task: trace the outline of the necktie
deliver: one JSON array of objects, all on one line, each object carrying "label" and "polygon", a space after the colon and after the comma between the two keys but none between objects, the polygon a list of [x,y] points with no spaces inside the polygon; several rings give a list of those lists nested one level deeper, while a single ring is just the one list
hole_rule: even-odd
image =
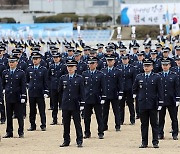
[{"label": "necktie", "polygon": [[145,75],[146,83],[148,79],[148,75]]},{"label": "necktie", "polygon": [[164,77],[166,78],[167,77],[167,73],[164,73]]},{"label": "necktie", "polygon": [[70,75],[69,80],[72,80],[73,77],[71,76]]},{"label": "necktie", "polygon": [[93,76],[93,72],[91,72],[91,79]]},{"label": "necktie", "polygon": [[14,72],[11,70],[10,73],[12,76]]}]

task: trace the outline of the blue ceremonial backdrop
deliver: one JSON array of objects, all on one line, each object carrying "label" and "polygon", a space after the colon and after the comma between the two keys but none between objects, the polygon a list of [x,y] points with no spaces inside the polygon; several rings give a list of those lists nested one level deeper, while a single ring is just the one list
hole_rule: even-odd
[{"label": "blue ceremonial backdrop", "polygon": [[23,37],[32,36],[35,38],[40,37],[44,38],[45,37],[57,37],[72,36],[73,34],[73,24],[71,23],[41,23],[39,24],[0,24],[0,36],[6,36]]}]

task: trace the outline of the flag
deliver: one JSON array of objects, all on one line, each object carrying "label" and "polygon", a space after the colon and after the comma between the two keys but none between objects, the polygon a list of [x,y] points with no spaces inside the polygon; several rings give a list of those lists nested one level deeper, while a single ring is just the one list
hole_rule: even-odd
[{"label": "flag", "polygon": [[178,19],[176,15],[173,16],[172,30],[172,35],[175,36],[179,35],[179,26]]},{"label": "flag", "polygon": [[169,16],[168,7],[167,5],[166,15],[165,13],[166,26],[166,34],[169,34],[170,32],[169,20]]}]

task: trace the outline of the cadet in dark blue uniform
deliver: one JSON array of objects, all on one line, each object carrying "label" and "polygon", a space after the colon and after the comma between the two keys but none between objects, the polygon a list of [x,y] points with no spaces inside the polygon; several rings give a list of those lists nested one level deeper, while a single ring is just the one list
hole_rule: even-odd
[{"label": "cadet in dark blue uniform", "polygon": [[0,107],[1,119],[0,118],[1,124],[5,124],[6,116],[5,117],[5,112],[4,99],[3,91],[2,88],[3,90],[2,85],[2,81],[1,80],[2,80],[0,76]]},{"label": "cadet in dark blue uniform", "polygon": [[119,56],[117,58],[116,66],[122,64],[122,55],[126,54],[126,51],[127,47],[123,45],[124,46],[119,46]]},{"label": "cadet in dark blue uniform", "polygon": [[[4,62],[5,58],[4,60],[3,55],[4,48],[1,48],[0,46],[0,79],[2,76],[2,72],[8,67]],[[1,98],[3,98],[0,104],[0,109],[1,117],[0,122],[1,120],[1,124],[5,124],[6,117],[5,114],[4,97]]]},{"label": "cadet in dark blue uniform", "polygon": [[164,127],[165,121],[166,109],[168,109],[169,113],[172,123],[172,135],[174,140],[178,140],[178,121],[176,111],[176,101],[178,106],[179,104],[180,99],[179,82],[178,75],[173,72],[169,70],[171,66],[170,65],[170,60],[162,60],[162,67],[163,71],[159,73],[160,76],[163,83],[164,101],[163,106],[159,113],[159,139],[164,139]]},{"label": "cadet in dark blue uniform", "polygon": [[[28,67],[31,66],[33,66],[34,65],[32,59],[32,55],[37,53],[40,54],[39,51],[41,50],[38,48],[32,48],[31,51],[32,49],[31,57],[30,55],[29,59],[27,63],[28,63]],[[47,64],[43,58],[42,56],[40,63],[41,66],[46,67],[47,67]]]},{"label": "cadet in dark blue uniform", "polygon": [[91,49],[91,47],[89,46],[85,46],[83,50],[84,53],[82,57],[81,58],[82,61],[87,61],[88,57],[89,57],[89,53]]},{"label": "cadet in dark blue uniform", "polygon": [[115,118],[115,127],[116,131],[120,131],[120,116],[119,103],[118,99],[122,99],[123,91],[122,78],[122,74],[120,70],[114,67],[115,61],[115,56],[111,55],[110,55],[106,57],[107,59],[107,65],[109,66],[103,69],[102,68],[103,75],[104,73],[105,85],[105,102],[103,106],[103,115],[104,127],[104,131],[108,130],[108,120],[110,104],[111,103],[113,110],[113,111]]},{"label": "cadet in dark blue uniform", "polygon": [[63,135],[64,141],[62,145],[60,145],[60,147],[64,147],[69,146],[70,142],[70,129],[71,117],[73,117],[74,124],[75,126],[77,139],[76,137],[77,146],[80,147],[82,147],[83,140],[83,136],[81,124],[80,113],[80,102],[84,102],[84,82],[82,76],[75,74],[77,63],[75,60],[69,60],[66,62],[68,73],[67,75],[63,75],[60,79],[59,86],[59,91],[62,95],[62,112],[64,125],[64,131]]},{"label": "cadet in dark blue uniform", "polygon": [[77,61],[78,62],[77,67],[76,73],[80,75],[82,75],[82,73],[88,69],[88,67],[86,63],[81,60],[81,52],[83,51],[77,50],[76,50],[74,54],[74,58],[76,62]]},{"label": "cadet in dark blue uniform", "polygon": [[125,104],[126,102],[129,108],[130,116],[130,121],[133,126],[135,123],[135,116],[134,101],[132,92],[132,88],[134,80],[136,76],[136,71],[133,65],[129,64],[129,55],[127,54],[122,56],[122,65],[119,65],[118,68],[119,69],[122,71],[122,79],[124,79],[120,82],[123,82],[123,86],[124,88],[123,92],[123,96],[121,100],[120,101],[120,114],[121,124],[122,126],[124,122],[125,108]]},{"label": "cadet in dark blue uniform", "polygon": [[105,56],[103,52],[103,50],[104,44],[100,43],[99,43],[96,45],[98,49],[97,58],[100,59],[104,58]]},{"label": "cadet in dark blue uniform", "polygon": [[150,59],[154,60],[153,61],[153,71],[154,73],[158,73],[162,71],[161,65],[161,61],[158,59],[157,58],[158,53],[157,50],[152,50],[150,53],[151,57],[150,55]]},{"label": "cadet in dark blue uniform", "polygon": [[144,44],[145,53],[144,57],[145,55],[145,58],[150,58],[151,46],[151,44]]},{"label": "cadet in dark blue uniform", "polygon": [[175,53],[176,55],[172,58],[175,60],[177,59],[175,58],[180,58],[180,45],[177,45],[173,48],[175,49]]},{"label": "cadet in dark blue uniform", "polygon": [[[26,73],[27,66],[27,62],[23,61],[26,59],[20,57],[22,57],[22,54],[20,50],[18,49],[14,49],[13,51],[12,49],[12,54],[18,57],[18,63],[17,68],[24,71]],[[25,119],[26,116],[26,108],[27,98],[25,102],[23,105],[23,115]],[[16,117],[15,113],[14,116],[15,117]]]},{"label": "cadet in dark blue uniform", "polygon": [[0,47],[0,63],[4,65],[4,66],[8,66],[8,60],[6,55],[5,57],[5,52],[6,48],[4,47]]},{"label": "cadet in dark blue uniform", "polygon": [[74,50],[75,52],[74,47],[68,46],[67,49],[67,55],[68,53],[67,57],[64,57],[63,60],[65,62],[68,60],[74,60]]},{"label": "cadet in dark blue uniform", "polygon": [[[97,49],[92,48],[90,51],[89,57],[97,57]],[[102,60],[100,59],[99,58],[98,63],[97,70],[102,70],[100,69],[104,68],[104,65]],[[86,63],[88,61],[87,59]]]},{"label": "cadet in dark blue uniform", "polygon": [[164,59],[170,60],[171,64],[171,68],[172,67],[176,66],[176,64],[174,60],[174,59],[169,57],[169,54],[171,50],[169,47],[165,47],[163,50],[163,55],[161,59],[160,60],[160,61]]},{"label": "cadet in dark blue uniform", "polygon": [[163,102],[163,89],[161,80],[160,76],[152,72],[153,68],[153,61],[148,59],[145,59],[143,63],[144,63],[144,69],[145,73],[144,73],[137,75],[133,85],[133,94],[139,95],[138,96],[140,113],[141,127],[141,129],[142,143],[139,148],[146,148],[148,145],[148,137],[149,119],[151,124],[153,137],[152,141],[154,149],[155,148],[159,148],[158,143],[159,143],[158,138],[158,118],[157,113],[158,115],[157,108],[160,110],[162,108]]},{"label": "cadet in dark blue uniform", "polygon": [[[180,57],[176,57],[176,65],[178,66],[172,67],[171,66],[171,71],[176,73],[178,75],[179,83],[180,81]],[[176,109],[176,113],[178,116],[178,108],[180,104],[180,101],[179,104],[175,105],[177,106]],[[180,90],[180,85],[179,87],[179,92]],[[176,101],[176,103],[177,103],[177,102]]]},{"label": "cadet in dark blue uniform", "polygon": [[130,62],[129,63],[131,64],[136,61],[138,61],[137,54],[138,51],[140,46],[138,45],[140,44],[136,43],[132,46],[133,50],[133,53],[129,56]]},{"label": "cadet in dark blue uniform", "polygon": [[84,79],[85,89],[85,103],[84,116],[85,132],[85,137],[83,138],[90,138],[91,136],[90,126],[91,120],[92,111],[94,108],[98,126],[98,133],[99,139],[103,139],[104,133],[103,129],[103,125],[102,106],[101,101],[103,94],[104,96],[104,78],[103,73],[97,70],[96,70],[98,59],[99,58],[93,57],[92,58],[88,60],[88,63],[90,70],[85,71],[82,75]]},{"label": "cadet in dark blue uniform", "polygon": [[[144,51],[140,51],[137,53],[138,59],[138,61],[135,61],[132,65],[134,66],[136,70],[136,74],[139,74],[144,73],[143,65],[144,55]],[[138,96],[137,94],[135,101],[136,99],[136,119],[139,119],[139,105],[138,100]]]},{"label": "cadet in dark blue uniform", "polygon": [[157,54],[157,59],[163,58],[162,57],[162,45],[160,43],[156,43],[155,46],[156,46]]},{"label": "cadet in dark blue uniform", "polygon": [[45,105],[45,101],[44,97],[46,98],[48,97],[48,93],[47,76],[47,70],[45,67],[41,66],[40,65],[41,58],[41,54],[37,52],[32,54],[32,59],[34,66],[28,67],[26,74],[28,86],[29,101],[30,109],[30,117],[29,115],[31,125],[28,131],[32,131],[36,130],[36,125],[35,121],[36,117],[36,104],[38,105],[41,121],[41,126],[40,126],[42,131],[46,131],[46,122]]},{"label": "cadet in dark blue uniform", "polygon": [[23,104],[25,103],[26,95],[26,88],[25,73],[21,70],[17,69],[16,67],[18,63],[18,57],[14,56],[11,56],[8,60],[10,69],[3,71],[2,77],[2,81],[3,89],[5,89],[5,97],[6,105],[7,121],[7,125],[6,134],[4,137],[4,138],[8,138],[13,137],[13,121],[12,116],[14,111],[17,117],[19,126],[18,131],[19,137],[22,138],[24,137],[24,128],[23,109]]},{"label": "cadet in dark blue uniform", "polygon": [[54,64],[52,64],[48,70],[48,77],[50,81],[50,90],[51,94],[50,96],[53,103],[53,109],[52,113],[53,123],[52,121],[51,125],[55,125],[58,124],[57,119],[58,110],[58,106],[61,107],[61,99],[62,101],[61,95],[58,90],[58,86],[60,77],[65,74],[67,74],[67,70],[65,64],[64,66],[64,62],[61,59],[62,55],[59,53],[55,53],[51,56],[53,56]]}]

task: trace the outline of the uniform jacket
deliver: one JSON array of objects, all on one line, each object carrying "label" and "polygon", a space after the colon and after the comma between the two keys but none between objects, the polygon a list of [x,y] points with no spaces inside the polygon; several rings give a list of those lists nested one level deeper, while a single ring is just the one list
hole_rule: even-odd
[{"label": "uniform jacket", "polygon": [[84,84],[83,77],[79,75],[75,74],[74,73],[74,77],[70,80],[68,74],[64,75],[60,78],[59,87],[59,91],[61,95],[62,93],[62,109],[65,110],[80,110],[80,102],[84,102]]},{"label": "uniform jacket", "polygon": [[158,74],[151,72],[151,73],[147,80],[146,81],[145,74],[146,73],[142,73],[138,75],[137,75],[133,85],[133,94],[137,94],[138,96],[139,108],[142,109],[156,109],[160,104],[162,107],[163,101],[163,88],[161,78]]},{"label": "uniform jacket", "polygon": [[85,103],[88,104],[100,104],[101,98],[105,95],[104,91],[105,93],[104,85],[105,87],[104,77],[103,73],[98,70],[96,70],[92,75],[90,71],[91,70],[84,71],[82,75],[84,79],[84,83],[85,99]]},{"label": "uniform jacket", "polygon": [[26,99],[26,79],[24,71],[21,70],[16,68],[13,74],[11,74],[9,69],[3,71],[2,76],[2,85],[4,90],[5,88],[5,97],[6,103],[20,103],[21,98],[22,99]]}]

